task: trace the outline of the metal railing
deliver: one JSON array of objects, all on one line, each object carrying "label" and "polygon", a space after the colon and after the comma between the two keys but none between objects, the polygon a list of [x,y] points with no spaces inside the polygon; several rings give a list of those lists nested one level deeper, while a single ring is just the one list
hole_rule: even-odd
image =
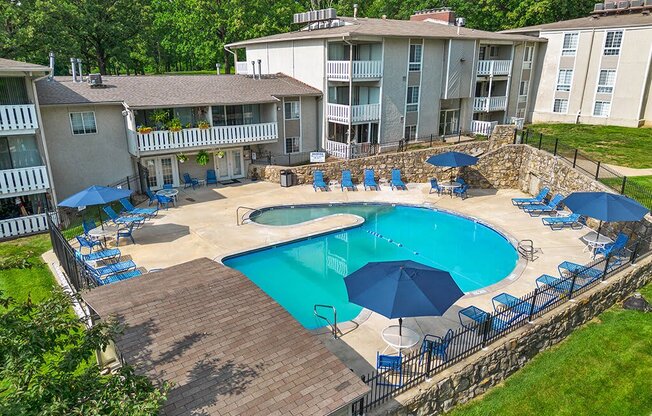
[{"label": "metal railing", "polygon": [[[247,213],[258,210],[256,209],[258,208],[253,208],[245,206],[238,206],[236,209],[236,225],[239,226],[243,224],[244,222],[244,217]],[[244,214],[240,215],[240,210],[244,210]]]},{"label": "metal railing", "polygon": [[[339,333],[337,325],[337,312],[335,307],[331,305],[315,304],[313,310],[315,317],[323,320],[330,326],[332,335],[334,339],[338,339],[338,333]],[[331,310],[333,314],[333,320],[332,322],[326,317],[318,313],[319,308],[327,309]]]},{"label": "metal railing", "polygon": [[393,369],[382,369],[373,371],[361,377],[371,390],[352,406],[352,415],[362,415],[393,397],[422,382],[512,332],[579,295],[584,293],[628,266],[641,256],[650,254],[650,243],[641,244],[641,238],[624,250],[619,257],[607,257],[590,263],[574,273],[565,275],[552,285],[544,285],[519,298],[515,303],[505,307],[497,307],[493,312],[489,312],[477,321],[463,321],[446,336],[442,335],[442,342],[436,345],[430,344],[403,356],[400,365]]},{"label": "metal railing", "polygon": [[47,216],[47,221],[49,228],[50,239],[52,244],[53,250],[58,260],[70,283],[77,291],[90,288],[95,287],[94,281],[90,274],[80,262],[76,258],[74,249],[63,235],[56,224],[52,220],[51,216]]}]

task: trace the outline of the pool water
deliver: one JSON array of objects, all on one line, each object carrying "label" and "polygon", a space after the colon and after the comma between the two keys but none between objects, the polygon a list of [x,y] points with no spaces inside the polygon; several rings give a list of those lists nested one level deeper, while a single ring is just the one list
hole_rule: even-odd
[{"label": "pool water", "polygon": [[518,257],[515,249],[503,236],[485,225],[454,214],[417,207],[403,206],[354,204],[313,207],[279,208],[257,212],[251,219],[262,224],[289,225],[332,214],[349,213],[366,218],[362,226],[223,259],[224,264],[240,271],[280,304],[306,328],[311,329],[322,327],[326,324],[313,315],[314,304],[332,305],[336,307],[339,322],[351,320],[359,314],[362,308],[349,302],[343,278],[371,261],[411,260],[448,271],[464,292],[470,292],[498,282],[510,274],[516,265]]}]

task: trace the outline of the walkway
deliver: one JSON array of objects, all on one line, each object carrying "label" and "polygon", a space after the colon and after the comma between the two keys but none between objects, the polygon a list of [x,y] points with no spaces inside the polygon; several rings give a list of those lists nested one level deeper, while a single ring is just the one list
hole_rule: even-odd
[{"label": "walkway", "polygon": [[613,170],[619,174],[623,176],[631,177],[640,176],[652,176],[652,168],[647,168],[639,169],[620,166],[614,165],[606,164],[604,165]]}]

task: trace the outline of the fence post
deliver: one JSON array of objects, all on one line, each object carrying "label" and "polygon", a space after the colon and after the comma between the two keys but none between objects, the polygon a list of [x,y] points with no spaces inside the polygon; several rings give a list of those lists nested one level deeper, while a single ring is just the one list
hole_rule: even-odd
[{"label": "fence post", "polygon": [[513,138],[513,144],[516,144],[517,140],[517,136],[518,130],[517,128],[514,129]]},{"label": "fence post", "polygon": [[483,337],[481,345],[482,348],[486,348],[485,347],[487,343],[489,333],[492,327],[493,315],[489,315],[488,319],[485,320],[481,325],[482,325]]},{"label": "fence post", "polygon": [[630,263],[634,264],[635,261],[638,253],[638,249],[640,244],[640,237],[636,242],[631,255],[630,259]]},{"label": "fence post", "polygon": [[543,133],[539,133],[539,140],[538,149],[540,150],[542,146],[542,141]]},{"label": "fence post", "polygon": [[559,139],[557,138],[555,138],[555,142],[553,156],[556,156],[557,154],[558,143]]},{"label": "fence post", "polygon": [[595,176],[595,180],[598,180],[599,176],[600,167],[601,163],[599,160],[597,163],[596,173]]},{"label": "fence post", "polygon": [[578,149],[576,148],[574,152],[573,164],[573,168],[577,167],[576,166],[577,157],[578,153]]},{"label": "fence post", "polygon": [[[358,404],[359,402],[358,416],[363,416],[364,414],[364,396],[362,396],[359,401]],[[361,378],[362,382],[365,383],[365,377],[364,374]]]},{"label": "fence post", "polygon": [[535,306],[539,288],[538,287],[534,289],[534,294],[533,298],[531,302],[530,308],[528,316],[528,321],[531,321],[534,314]]},{"label": "fence post", "polygon": [[570,291],[569,289],[568,299],[571,300],[574,289],[577,276],[577,274],[573,274],[571,284]]},{"label": "fence post", "polygon": [[610,257],[612,256],[608,255],[605,258],[605,266],[603,272],[602,281],[605,281],[606,279],[609,268]]},{"label": "fence post", "polygon": [[430,142],[429,146],[432,147],[433,135],[434,134],[430,134]]},{"label": "fence post", "polygon": [[623,195],[625,194],[625,190],[626,186],[627,178],[626,176],[623,176],[622,184],[620,194]]},{"label": "fence post", "polygon": [[430,345],[430,349],[429,347],[427,351],[426,366],[426,377],[429,378],[430,378],[431,367],[432,361],[432,345]]}]

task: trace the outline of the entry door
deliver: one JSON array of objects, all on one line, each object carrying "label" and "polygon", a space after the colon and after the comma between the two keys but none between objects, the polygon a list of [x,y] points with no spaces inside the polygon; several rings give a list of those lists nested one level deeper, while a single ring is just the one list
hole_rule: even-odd
[{"label": "entry door", "polygon": [[171,184],[177,187],[179,182],[178,177],[178,170],[176,158],[175,156],[163,156],[161,157],[149,158],[143,159],[144,166],[148,169],[148,186],[154,191],[162,188],[164,184]]},{"label": "entry door", "polygon": [[217,176],[219,180],[226,180],[230,179],[241,178],[245,176],[244,167],[243,153],[242,149],[232,149],[230,150],[225,150],[222,158],[215,157],[215,168],[217,172]]},{"label": "entry door", "polygon": [[459,119],[459,109],[455,109],[451,110],[442,110],[440,113],[440,135],[453,135],[458,133]]}]

